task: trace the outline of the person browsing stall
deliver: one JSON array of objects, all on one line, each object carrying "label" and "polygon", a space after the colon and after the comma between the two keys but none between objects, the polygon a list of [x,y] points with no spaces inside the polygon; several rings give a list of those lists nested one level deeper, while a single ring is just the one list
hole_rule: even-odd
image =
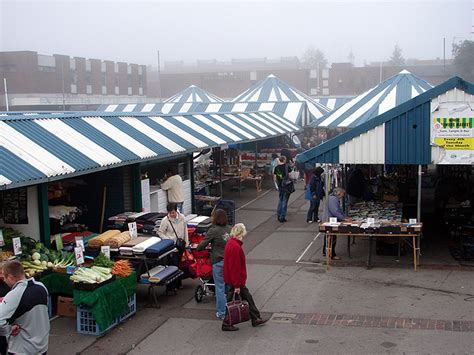
[{"label": "person browsing stall", "polygon": [[183,186],[183,182],[181,176],[177,172],[175,167],[170,167],[166,173],[164,183],[163,181],[161,185],[161,189],[167,191],[168,203],[175,203],[179,212],[184,213],[183,207],[184,201]]},{"label": "person browsing stall", "polygon": [[[244,252],[242,248],[243,242],[247,232],[244,224],[238,223],[230,230],[230,238],[225,246],[224,255],[224,266],[223,270],[224,280],[228,287],[227,297],[227,301],[231,301],[235,294],[240,295],[241,299],[247,301],[249,305],[249,310],[251,322],[253,327],[259,326],[267,322],[269,319],[262,319],[261,315],[256,305],[250,292],[246,286],[247,277],[246,260]],[[225,318],[222,325],[222,331],[236,331],[238,328],[227,323]]]},{"label": "person browsing stall", "polygon": [[[345,190],[337,186],[328,197],[326,209],[326,214],[329,218],[333,217],[337,218],[338,222],[344,221],[347,222],[351,222],[353,219],[345,215],[343,211],[341,206],[341,202],[345,195]],[[332,249],[331,247],[332,252],[331,259],[338,260],[342,259],[336,255],[335,250],[337,240],[337,236],[333,236],[332,239]],[[323,255],[324,257],[326,254],[326,238],[324,238]]]},{"label": "person browsing stall", "polygon": [[226,212],[221,209],[216,209],[212,214],[212,225],[206,234],[204,239],[196,248],[197,251],[204,250],[209,244],[211,245],[210,256],[212,267],[213,278],[215,286],[216,306],[216,317],[223,320],[226,312],[226,301],[225,284],[223,275],[224,255],[224,251],[227,241],[230,237],[231,228],[228,224],[228,220]]},{"label": "person browsing stall", "polygon": [[320,202],[323,197],[324,193],[323,182],[321,176],[324,171],[324,169],[320,167],[316,167],[313,174],[310,179],[308,183],[310,185],[306,188],[309,189],[310,196],[308,196],[310,202],[310,206],[307,213],[307,223],[320,222],[318,215],[319,210]]},{"label": "person browsing stall", "polygon": [[282,154],[279,158],[279,165],[275,167],[274,172],[276,179],[278,187],[279,195],[279,200],[277,210],[278,221],[282,223],[286,222],[287,206],[290,195],[284,183],[289,180],[289,169],[287,163],[286,157]]},{"label": "person browsing stall", "polygon": [[9,353],[16,354],[44,354],[48,351],[48,346],[50,326],[48,310],[48,292],[45,286],[41,283],[31,279],[26,278],[23,267],[19,261],[7,261],[2,267],[5,283],[12,289],[5,296],[0,304],[0,335],[4,336],[8,336]]},{"label": "person browsing stall", "polygon": [[[168,239],[173,240],[176,245],[178,238],[185,240],[185,246],[189,245],[188,231],[187,227],[187,223],[184,215],[178,212],[177,207],[175,203],[167,203],[167,210],[168,214],[162,220],[159,227],[158,234],[161,239]],[[170,255],[170,265],[178,266],[184,251],[185,250],[179,250]],[[177,283],[176,287],[181,287],[181,278]]]}]

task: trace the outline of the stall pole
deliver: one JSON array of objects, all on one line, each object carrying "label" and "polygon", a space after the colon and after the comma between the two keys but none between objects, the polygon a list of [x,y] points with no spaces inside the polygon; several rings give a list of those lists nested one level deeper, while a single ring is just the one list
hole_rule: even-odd
[{"label": "stall pole", "polygon": [[422,177],[422,165],[419,165],[418,168],[418,182],[417,201],[417,222],[420,222],[421,218],[421,195]]},{"label": "stall pole", "polygon": [[223,153],[221,147],[219,147],[219,166],[220,184],[220,197],[223,198],[223,185],[222,176],[223,156],[222,157]]},{"label": "stall pole", "polygon": [[258,153],[257,140],[255,143],[255,168],[254,166],[255,170],[255,176],[259,175],[258,174]]},{"label": "stall pole", "polygon": [[106,198],[107,188],[108,187],[104,186],[103,191],[102,207],[101,214],[100,229],[100,233],[104,232],[103,231],[104,218],[105,212]]},{"label": "stall pole", "polygon": [[40,231],[40,240],[45,246],[49,248],[51,240],[50,239],[51,232],[50,227],[49,211],[48,194],[48,183],[38,184],[37,190],[38,198],[39,221]]}]

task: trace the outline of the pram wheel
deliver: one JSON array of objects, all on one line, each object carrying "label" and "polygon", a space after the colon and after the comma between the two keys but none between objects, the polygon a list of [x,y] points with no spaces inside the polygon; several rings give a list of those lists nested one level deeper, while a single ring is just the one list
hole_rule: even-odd
[{"label": "pram wheel", "polygon": [[202,300],[204,295],[204,289],[202,285],[198,285],[195,290],[195,299],[199,304]]}]

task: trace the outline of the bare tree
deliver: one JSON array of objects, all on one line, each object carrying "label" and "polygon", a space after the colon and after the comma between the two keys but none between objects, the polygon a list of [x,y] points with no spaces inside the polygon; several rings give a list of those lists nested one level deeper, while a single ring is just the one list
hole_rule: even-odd
[{"label": "bare tree", "polygon": [[327,67],[328,62],[323,52],[319,49],[313,47],[309,47],[305,52],[302,57],[301,61],[304,68],[308,68],[312,69],[317,68],[322,69]]},{"label": "bare tree", "polygon": [[461,76],[465,80],[472,82],[474,82],[474,41],[464,40],[462,43],[453,45],[454,65],[457,74]]}]

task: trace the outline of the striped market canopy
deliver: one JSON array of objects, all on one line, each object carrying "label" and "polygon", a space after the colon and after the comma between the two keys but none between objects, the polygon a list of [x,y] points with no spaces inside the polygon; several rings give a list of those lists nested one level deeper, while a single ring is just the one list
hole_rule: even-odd
[{"label": "striped market canopy", "polygon": [[301,130],[301,128],[273,112],[258,112],[180,115],[157,115],[135,114],[129,115],[92,112],[83,112],[71,114],[4,115],[0,116],[0,189],[31,185],[78,175],[91,173],[98,170],[180,155],[212,147],[235,143],[242,143],[260,140]]},{"label": "striped market canopy", "polygon": [[313,100],[323,105],[332,111],[339,108],[340,107],[346,103],[352,100],[356,96],[345,96],[337,97],[331,96],[329,97],[317,97],[313,98]]},{"label": "striped market canopy", "polygon": [[287,119],[294,124],[301,125],[305,120],[305,102],[263,102],[259,103],[253,102],[221,102],[217,103],[159,103],[137,104],[125,104],[101,105],[97,111],[112,113],[120,113],[173,114],[206,113],[258,112],[262,111],[266,112],[271,111]]},{"label": "striped market canopy", "polygon": [[407,101],[432,88],[430,84],[413,74],[403,69],[399,74],[393,76],[375,87],[360,95],[328,114],[312,122],[309,126],[316,127],[355,127]]},{"label": "striped market canopy", "polygon": [[273,75],[269,75],[268,77],[256,84],[234,99],[233,102],[286,102],[301,101],[306,102],[310,115],[310,121],[318,119],[331,111],[327,107],[315,101],[310,97],[289,85]]},{"label": "striped market canopy", "polygon": [[222,102],[223,100],[217,96],[210,93],[194,85],[192,85],[187,88],[164,101],[166,103],[195,103],[202,102],[206,103],[217,102]]}]

